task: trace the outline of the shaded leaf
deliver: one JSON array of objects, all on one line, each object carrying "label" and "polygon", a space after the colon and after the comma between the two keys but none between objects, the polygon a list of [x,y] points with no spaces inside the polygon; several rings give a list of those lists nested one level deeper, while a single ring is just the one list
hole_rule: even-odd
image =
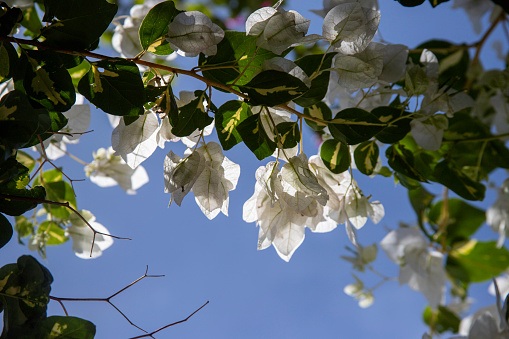
[{"label": "shaded leaf", "polygon": [[[182,12],[182,11],[176,9],[175,4],[171,1],[165,1],[156,5],[152,8],[150,10],[144,18],[139,30],[140,43],[143,49],[156,54],[161,55],[163,47],[166,47],[164,53],[169,54],[173,52],[169,45],[160,43],[166,41],[163,37],[168,31],[168,25],[172,22],[176,15]],[[161,42],[154,43],[156,40],[162,38]]]},{"label": "shaded leaf", "polygon": [[276,143],[268,137],[266,133],[260,120],[260,114],[256,114],[246,118],[244,121],[237,126],[237,130],[246,145],[255,155],[259,160],[261,160],[273,154],[276,148]]},{"label": "shaded leaf", "polygon": [[13,230],[12,226],[8,220],[4,215],[0,213],[0,248],[1,248],[7,244],[10,240],[11,239],[13,234]]},{"label": "shaded leaf", "polygon": [[120,116],[138,116],[143,114],[144,110],[143,105],[145,101],[144,86],[138,68],[134,62],[123,59],[110,59],[93,63],[91,68],[83,78],[79,82],[78,87],[78,91],[92,103],[107,113]]},{"label": "shaded leaf", "polygon": [[362,109],[356,108],[348,108],[337,113],[333,120],[329,121],[328,125],[331,133],[334,138],[346,144],[352,145],[360,143],[368,140],[382,130],[386,126],[375,115]]},{"label": "shaded leaf", "polygon": [[436,181],[449,188],[461,197],[468,200],[483,200],[484,198],[486,187],[480,183],[472,180],[469,177],[459,170],[451,165],[448,161],[442,161],[436,165],[433,174]]},{"label": "shaded leaf", "polygon": [[354,152],[354,157],[356,166],[359,171],[365,175],[369,175],[373,174],[375,168],[379,158],[379,149],[377,144],[373,141],[366,141],[357,146]]}]

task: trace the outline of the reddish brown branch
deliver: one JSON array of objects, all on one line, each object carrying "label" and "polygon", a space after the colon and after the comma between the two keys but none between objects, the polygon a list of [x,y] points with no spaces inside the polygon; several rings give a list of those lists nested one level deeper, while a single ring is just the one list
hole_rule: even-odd
[{"label": "reddish brown branch", "polygon": [[68,315],[67,311],[64,306],[62,301],[97,301],[106,302],[109,304],[118,312],[133,326],[137,328],[146,333],[146,331],[132,322],[118,307],[111,302],[111,299],[126,290],[140,281],[145,278],[160,277],[164,277],[164,275],[148,275],[148,265],[146,270],[143,276],[142,276],[123,288],[106,298],[70,298],[49,296],[50,300],[58,301],[62,307],[67,317]]},{"label": "reddish brown branch", "polygon": [[153,339],[153,335],[169,327],[185,322],[190,319],[190,318],[204,307],[210,302],[208,301],[192,313],[186,318],[182,320],[178,321],[162,327],[150,333],[143,335],[130,338],[131,339],[135,339],[147,337],[152,337]]}]

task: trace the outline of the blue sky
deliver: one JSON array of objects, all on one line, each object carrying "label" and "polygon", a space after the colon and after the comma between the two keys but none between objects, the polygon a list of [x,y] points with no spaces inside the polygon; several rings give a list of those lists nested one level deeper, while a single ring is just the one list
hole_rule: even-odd
[{"label": "blue sky", "polygon": [[[268,161],[259,162],[242,143],[224,154],[230,159],[241,165],[241,176],[236,190],[230,193],[229,218],[221,214],[210,222],[201,212],[191,195],[185,198],[181,208],[175,205],[168,208],[169,195],[163,192],[163,160],[169,150],[181,155],[185,149],[181,143],[167,143],[164,150],[159,149],[143,164],[151,180],[133,196],[126,195],[119,187],[101,188],[88,181],[75,183],[79,208],[93,211],[98,221],[116,235],[130,237],[132,241],[118,240],[97,260],[82,260],[73,255],[70,243],[48,249],[48,259],[42,262],[53,273],[52,295],[62,297],[107,297],[142,275],[148,265],[150,274],[165,274],[164,278],[146,279],[111,300],[136,324],[149,331],[184,318],[208,300],[209,304],[186,323],[169,328],[155,336],[161,338],[418,338],[427,330],[420,318],[426,302],[423,296],[395,282],[388,282],[375,291],[375,303],[368,309],[360,309],[355,300],[343,293],[344,286],[353,282],[351,265],[338,257],[348,254],[344,247],[350,245],[342,225],[330,233],[316,234],[307,231],[305,240],[288,264],[280,259],[272,247],[262,251],[256,251],[258,228],[242,221],[242,204],[254,193],[254,171]],[[448,39],[455,42],[473,42],[478,41],[464,12],[450,9],[450,2],[433,10],[428,4],[415,8],[404,8],[395,1],[381,0],[381,33],[386,41],[414,46],[432,38]],[[368,178],[353,174],[365,194],[381,201],[387,214],[377,226],[368,222],[358,234],[361,244],[368,245],[381,240],[389,229],[397,228],[399,222],[414,223],[415,217],[407,200],[405,189],[395,185],[392,178]],[[90,320],[97,325],[97,338],[122,338],[143,334],[131,326],[109,304],[98,302],[66,302],[69,314]],[[95,132],[84,135],[77,146],[70,145],[69,151],[85,161],[91,161],[93,151],[110,145],[111,128],[104,113],[93,108],[91,128]],[[287,7],[312,20],[311,33],[321,33],[321,18],[307,10],[321,8],[320,1],[289,1]],[[12,241],[1,251],[0,266],[14,261],[22,254],[38,255]],[[389,276],[397,276],[398,269],[380,249],[375,268]],[[56,161],[72,179],[85,178],[82,166],[69,159]],[[477,300],[474,309],[494,302],[485,285],[473,288],[473,295]],[[305,151],[308,157],[316,153],[318,143],[307,129],[304,138]],[[204,87],[181,76],[176,90],[195,90]],[[359,275],[370,288],[380,280],[373,274]],[[48,315],[64,315],[59,305],[51,301]],[[484,58],[495,63],[490,40],[485,48]],[[495,199],[494,190],[489,190],[487,199],[481,206],[489,206]],[[216,105],[235,98],[218,95]],[[497,238],[486,226],[482,237]],[[503,172],[497,175],[498,182],[504,179]],[[500,30],[494,33],[505,41]]]}]

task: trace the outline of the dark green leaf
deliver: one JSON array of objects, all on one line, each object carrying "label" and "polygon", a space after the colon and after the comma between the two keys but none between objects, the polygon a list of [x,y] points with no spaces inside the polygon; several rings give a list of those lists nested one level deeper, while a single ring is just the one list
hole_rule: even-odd
[{"label": "dark green leaf", "polygon": [[172,127],[173,125],[172,132],[175,136],[183,137],[188,136],[197,129],[202,129],[209,125],[214,119],[208,115],[204,105],[204,100],[208,100],[204,91],[195,91],[194,94],[196,98],[186,105],[179,108],[178,120],[174,123],[175,119],[171,119]]},{"label": "dark green leaf", "polygon": [[[328,106],[324,102],[320,101],[315,104],[304,108],[303,113],[308,116],[326,121],[332,119],[332,112]],[[314,130],[318,132],[322,131],[325,127],[324,125],[320,125],[313,121],[305,119],[306,123]]]},{"label": "dark green leaf", "polygon": [[442,161],[436,165],[433,174],[436,181],[449,188],[461,197],[467,200],[483,200],[485,193],[485,186],[478,182],[474,181],[462,172],[456,168],[452,167],[450,163],[446,161]]},{"label": "dark green leaf", "polygon": [[334,138],[346,144],[352,145],[360,143],[368,140],[382,130],[386,126],[375,115],[362,109],[356,108],[348,108],[337,113],[333,120],[329,121],[329,130]]},{"label": "dark green leaf", "polygon": [[330,139],[321,144],[320,151],[320,156],[326,167],[332,172],[336,174],[341,173],[349,169],[351,163],[350,152],[349,147],[343,143],[334,139]]},{"label": "dark green leaf", "polygon": [[280,149],[282,145],[282,149],[292,148],[296,146],[300,140],[300,132],[298,122],[284,122],[277,125],[276,129],[279,136],[276,140],[278,143],[281,142]]},{"label": "dark green leaf", "polygon": [[20,58],[21,67],[25,69],[23,84],[24,89],[31,100],[35,101],[50,111],[56,111],[63,112],[69,110],[75,102],[76,97],[75,90],[72,80],[69,73],[65,68],[59,54],[51,51],[26,51]]},{"label": "dark green leaf", "polygon": [[215,124],[218,137],[224,150],[228,150],[243,140],[236,128],[239,124],[252,114],[248,104],[241,101],[232,100],[225,103],[220,107],[215,115]]},{"label": "dark green leaf", "polygon": [[387,157],[389,166],[396,171],[412,179],[420,181],[426,182],[426,178],[416,167],[416,160],[412,152],[408,150],[405,146],[399,144],[395,144],[386,149],[386,157]]},{"label": "dark green leaf", "polygon": [[450,252],[446,264],[446,269],[453,277],[465,282],[479,282],[488,280],[500,274],[509,267],[509,251],[503,247],[498,249],[495,242],[482,242],[475,240],[471,240]]},{"label": "dark green leaf", "polygon": [[[452,245],[455,243],[468,240],[486,220],[486,216],[485,211],[468,204],[462,200],[458,199],[448,199],[448,216],[446,228],[446,237],[448,245]],[[438,224],[443,206],[443,200],[433,205],[430,210],[428,216],[431,223]]]},{"label": "dark green leaf", "polygon": [[333,58],[338,53],[329,53],[327,54],[314,54],[305,56],[295,61],[295,62],[310,78],[314,76],[314,73],[321,72],[319,75],[313,78],[310,89],[305,94],[294,100],[295,103],[303,107],[308,107],[312,105],[320,103],[327,93],[329,81],[329,71],[322,71],[325,69],[329,69]]},{"label": "dark green leaf", "polygon": [[41,323],[41,328],[40,332],[41,338],[62,339],[93,339],[96,332],[96,326],[89,321],[80,318],[69,316],[50,316]]},{"label": "dark green leaf", "polygon": [[[83,50],[89,50],[95,48],[99,39],[111,22],[117,12],[118,6],[106,0],[90,0],[86,1],[76,0],[44,0],[46,11],[42,21],[53,22],[48,26],[42,29],[41,34],[47,39],[43,42],[48,45],[63,47],[68,49]],[[58,20],[52,20],[56,17]]]},{"label": "dark green leaf", "polygon": [[11,239],[13,234],[13,230],[12,226],[8,220],[4,215],[0,213],[0,248],[1,248],[7,244],[10,240]]},{"label": "dark green leaf", "polygon": [[[380,141],[384,143],[391,144],[397,142],[405,137],[411,129],[410,124],[411,119],[407,118],[400,118],[405,112],[400,109],[393,107],[389,107],[381,106],[372,110],[372,114],[376,116],[381,122],[386,123],[392,123],[391,125],[386,127],[376,134],[375,137]],[[391,122],[396,121],[393,123]]]},{"label": "dark green leaf", "polygon": [[0,268],[0,280],[2,283],[0,287],[0,302],[3,306],[4,310],[4,329],[2,333],[2,338],[35,338],[41,323],[46,317],[47,305],[49,301],[49,295],[53,279],[50,272],[35,259],[30,256],[21,256],[18,260],[16,264],[9,264]]},{"label": "dark green leaf", "polygon": [[[199,66],[205,70],[201,71],[206,78],[220,83],[227,84],[245,85],[253,78],[254,74],[262,68],[263,61],[278,56],[273,53],[264,49],[258,48],[256,44],[256,37],[250,36],[246,36],[245,32],[226,31],[223,39],[217,46],[217,54],[212,56],[206,56],[200,53],[199,62]],[[206,70],[206,67],[217,68],[212,70]]]},{"label": "dark green leaf", "polygon": [[397,0],[400,4],[406,7],[414,7],[422,4],[426,0]]},{"label": "dark green leaf", "polygon": [[263,71],[255,76],[249,83],[238,87],[244,92],[248,94],[253,105],[257,105],[274,106],[286,103],[300,96],[310,89],[299,79],[287,73],[273,70],[269,70],[267,71]]},{"label": "dark green leaf", "polygon": [[509,13],[509,3],[505,0],[492,0],[494,3],[502,7],[505,12],[508,13]]},{"label": "dark green leaf", "polygon": [[[174,3],[171,1],[164,1],[153,7],[144,18],[139,30],[140,43],[143,49],[159,54],[155,51],[162,46],[170,47],[166,45],[161,45],[162,42],[166,42],[163,36],[168,32],[168,26],[178,14],[183,12],[176,9]],[[157,39],[161,39],[156,44],[152,45]],[[170,50],[169,54],[174,50]]]},{"label": "dark green leaf", "polygon": [[447,331],[451,331],[452,333],[456,333],[459,331],[459,327],[461,319],[453,312],[444,306],[438,306],[438,309],[436,311],[432,311],[428,305],[425,310],[423,314],[423,319],[425,323],[429,326],[433,326],[434,330],[438,331],[439,333],[443,333]]},{"label": "dark green leaf", "polygon": [[241,137],[244,142],[247,146],[255,155],[259,160],[261,160],[273,154],[276,148],[276,143],[272,140],[270,140],[266,133],[260,120],[260,114],[256,114],[246,118],[246,119],[237,126],[237,130]]},{"label": "dark green leaf", "polygon": [[[138,116],[144,113],[143,105],[145,101],[144,86],[138,68],[134,62],[123,59],[110,59],[94,63],[89,71],[80,81],[78,85],[79,92],[87,98],[92,103],[107,113],[120,116]],[[102,67],[103,71],[99,71]]]},{"label": "dark green leaf", "polygon": [[379,155],[379,149],[377,144],[373,141],[367,141],[362,143],[355,148],[354,155],[355,163],[358,170],[365,175],[369,175],[373,174],[376,165],[378,161]]},{"label": "dark green leaf", "polygon": [[47,110],[42,108],[38,109],[34,109],[26,96],[20,91],[15,90],[4,95],[0,101],[0,143],[9,148],[16,149],[32,146],[34,138],[48,130],[51,125],[51,119]]},{"label": "dark green leaf", "polygon": [[1,12],[0,19],[0,36],[4,37],[10,34],[13,29],[17,24],[17,23],[21,22],[23,17],[21,9],[13,7],[12,8],[6,5],[3,1],[0,5]]}]

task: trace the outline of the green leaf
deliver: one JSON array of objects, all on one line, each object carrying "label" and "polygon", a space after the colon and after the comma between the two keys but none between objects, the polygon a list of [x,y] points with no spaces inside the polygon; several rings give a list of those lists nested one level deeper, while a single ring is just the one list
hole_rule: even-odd
[{"label": "green leaf", "polygon": [[346,144],[354,145],[368,140],[382,130],[386,126],[375,115],[362,109],[356,108],[348,108],[337,113],[333,120],[329,121],[329,130],[334,138]]},{"label": "green leaf", "polygon": [[[256,37],[250,36],[246,36],[245,32],[226,31],[223,39],[217,46],[217,54],[212,56],[199,55],[199,66],[203,69],[202,74],[208,79],[225,84],[230,84],[243,85],[247,84],[262,67],[263,61],[278,56],[267,50],[261,48],[257,48],[256,41]],[[206,70],[208,67],[217,69]]]},{"label": "green leaf", "polygon": [[92,323],[90,321],[75,317],[69,316],[51,316],[44,320],[41,324],[40,334],[42,338],[53,339],[93,339],[96,332],[96,326]]},{"label": "green leaf", "polygon": [[236,128],[238,125],[248,117],[252,115],[249,105],[241,101],[233,100],[225,103],[221,106],[219,108],[215,115],[215,124],[218,137],[224,150],[228,150],[243,140]]},{"label": "green leaf", "polygon": [[[320,101],[315,104],[304,108],[303,113],[308,116],[309,116],[326,121],[332,119],[332,111],[324,102]],[[314,130],[318,132],[322,131],[326,127],[322,125],[318,125],[316,122],[306,119],[305,119],[306,124]]]},{"label": "green leaf", "polygon": [[208,100],[205,91],[195,91],[194,94],[196,98],[186,105],[179,108],[178,120],[172,119],[171,122],[173,127],[171,132],[176,136],[183,137],[187,136],[197,129],[202,129],[209,125],[214,119],[208,115],[204,105],[204,100]]},{"label": "green leaf", "polygon": [[18,243],[23,244],[22,240],[20,239],[30,236],[30,235],[35,233],[35,231],[34,224],[28,219],[24,216],[16,216],[15,219],[15,223],[14,227],[16,231],[18,234]]},{"label": "green leaf", "polygon": [[8,42],[2,41],[0,44],[0,83],[4,82],[10,79],[13,75],[14,70],[18,65],[18,56],[16,51],[12,44]]},{"label": "green leaf", "polygon": [[279,71],[270,70],[266,71],[263,71],[255,76],[249,83],[239,87],[241,90],[249,95],[251,103],[255,105],[275,106],[281,104],[286,103],[300,96],[308,91],[309,89],[301,80],[287,73]]},{"label": "green leaf", "polygon": [[433,326],[433,329],[439,332],[439,333],[443,333],[447,331],[451,331],[453,333],[458,333],[461,319],[453,312],[446,307],[440,305],[436,311],[432,311],[429,306],[424,310],[423,317],[424,322],[429,326]]},{"label": "green leaf", "polygon": [[[21,215],[23,213],[36,207],[38,203],[30,200],[31,199],[44,200],[46,195],[45,189],[41,186],[36,186],[30,189],[25,188],[29,181],[28,170],[29,169],[25,168],[19,171],[17,176],[9,181],[3,182],[0,185],[0,193],[19,198],[21,199],[12,199],[0,198],[0,212],[13,216]],[[27,198],[27,200],[23,200],[23,198]]]},{"label": "green leaf", "polygon": [[46,317],[47,305],[49,301],[49,295],[53,278],[48,270],[40,264],[32,257],[27,255],[19,257],[16,264],[8,264],[0,268],[0,304],[2,304],[4,309],[4,328],[2,334],[2,338],[35,338],[41,323]]},{"label": "green leaf", "polygon": [[4,247],[10,240],[11,239],[13,234],[13,230],[12,226],[8,220],[4,215],[0,213],[0,248]]},{"label": "green leaf", "polygon": [[24,33],[24,35],[28,35],[34,38],[40,35],[40,31],[43,27],[35,6],[31,6],[33,7],[28,8],[23,11],[23,19],[21,25],[27,29]]},{"label": "green leaf", "polygon": [[48,221],[48,220],[41,223],[37,229],[37,233],[44,234],[45,240],[45,245],[59,245],[67,241],[68,237],[65,234],[65,230],[60,227],[53,221]]},{"label": "green leaf", "polygon": [[143,105],[145,102],[144,86],[138,68],[134,62],[123,59],[110,59],[93,63],[91,68],[87,74],[79,81],[78,87],[78,91],[88,99],[92,103],[107,113],[119,116],[138,116],[144,113]]},{"label": "green leaf", "polygon": [[[166,54],[170,54],[174,51],[169,46],[169,45],[164,37],[168,31],[168,26],[178,14],[184,12],[176,9],[174,3],[171,1],[164,1],[153,7],[144,18],[139,30],[140,43],[143,49],[158,55],[162,52],[163,46]],[[160,41],[156,42],[159,38]]]},{"label": "green leaf", "polygon": [[[18,151],[16,155],[16,160],[24,166],[28,168],[28,172],[30,173],[35,167],[36,163],[35,159],[27,153],[22,151]],[[0,178],[3,177],[0,174]],[[0,173],[2,172],[0,169]],[[0,183],[2,180],[0,179]]]},{"label": "green leaf", "polygon": [[456,168],[452,166],[450,162],[446,161],[442,161],[436,165],[432,175],[436,181],[449,188],[461,197],[467,200],[483,200],[484,198],[486,187],[480,183],[472,180],[465,174]]},{"label": "green leaf", "polygon": [[391,144],[397,142],[405,137],[411,129],[410,124],[411,119],[407,118],[400,118],[405,112],[400,109],[393,107],[384,106],[380,106],[372,110],[371,113],[378,118],[381,122],[386,123],[392,123],[392,124],[384,128],[374,136],[379,140],[384,143]]},{"label": "green leaf", "polygon": [[266,133],[260,120],[260,114],[256,114],[246,118],[246,119],[237,126],[237,130],[241,137],[244,142],[247,146],[255,155],[260,161],[267,157],[273,154],[276,148],[276,143],[272,140],[270,140]]},{"label": "green leaf", "polygon": [[[458,242],[468,240],[486,220],[486,216],[485,211],[477,208],[459,199],[448,199],[448,216],[446,230],[447,245],[452,245]],[[443,205],[443,201],[439,201],[431,207],[428,216],[430,223],[438,224]]]},{"label": "green leaf", "polygon": [[[34,185],[42,185],[46,191],[46,199],[52,201],[64,203],[69,203],[72,208],[77,209],[76,199],[74,191],[71,185],[67,182],[63,180],[63,174],[57,169],[42,172],[42,181],[38,176],[34,181]],[[70,215],[69,209],[63,206],[60,206],[48,204],[44,204],[45,209],[55,217],[63,219],[68,219]]]},{"label": "green leaf", "polygon": [[354,157],[356,166],[359,171],[365,175],[369,175],[373,174],[376,165],[378,161],[379,155],[379,149],[377,144],[373,141],[366,141],[357,146],[354,152]]},{"label": "green leaf", "polygon": [[336,174],[342,173],[347,170],[350,166],[351,162],[350,151],[348,146],[341,142],[335,139],[329,139],[322,143],[320,147],[320,156],[326,167],[332,172]]},{"label": "green leaf", "polygon": [[387,148],[386,153],[386,158],[387,156],[389,166],[396,171],[412,179],[419,181],[425,182],[427,181],[425,177],[417,168],[416,163],[416,159],[413,153],[404,146],[400,144],[395,144]]},{"label": "green leaf", "polygon": [[482,242],[475,240],[471,240],[458,247],[451,251],[446,262],[446,271],[455,278],[467,283],[472,282],[480,282],[488,280],[500,274],[509,267],[509,252],[505,247],[497,248],[495,241],[487,242]]},{"label": "green leaf", "polygon": [[279,137],[276,141],[281,143],[280,148],[286,149],[295,147],[299,143],[300,139],[300,130],[297,122],[284,122],[277,125],[276,127]]},{"label": "green leaf", "polygon": [[[89,50],[96,47],[100,36],[102,35],[109,25],[117,12],[118,6],[106,0],[90,0],[86,1],[76,0],[45,0],[44,3],[46,11],[43,21],[52,23],[41,30],[41,34],[46,38],[44,44],[76,50]],[[56,17],[58,20],[52,20]]]},{"label": "green leaf", "polygon": [[332,60],[337,53],[327,53],[326,55],[320,54],[307,55],[295,61],[295,64],[301,68],[312,80],[310,89],[305,94],[294,100],[295,103],[303,107],[308,107],[322,102],[321,101],[325,96],[328,89],[330,71],[323,71],[326,69],[330,69]]}]

